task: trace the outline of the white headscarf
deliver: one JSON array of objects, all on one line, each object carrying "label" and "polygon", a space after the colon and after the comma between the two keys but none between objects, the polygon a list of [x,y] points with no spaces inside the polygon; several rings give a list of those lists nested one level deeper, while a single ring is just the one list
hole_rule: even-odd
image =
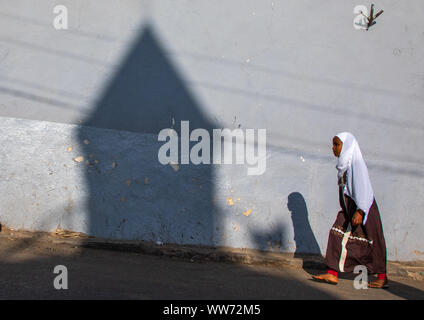
[{"label": "white headscarf", "polygon": [[363,159],[362,154],[356,139],[351,133],[343,132],[336,135],[343,143],[342,149],[336,167],[338,171],[338,178],[343,177],[344,173],[347,172],[347,179],[344,193],[350,197],[355,201],[357,208],[363,210],[365,214],[363,221],[364,225],[367,220],[369,210],[374,200],[374,194],[369,177],[367,167]]}]

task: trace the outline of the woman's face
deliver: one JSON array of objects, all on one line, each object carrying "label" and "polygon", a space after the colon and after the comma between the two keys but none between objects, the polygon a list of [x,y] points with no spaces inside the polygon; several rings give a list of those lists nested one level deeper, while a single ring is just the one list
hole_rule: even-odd
[{"label": "woman's face", "polygon": [[333,139],[333,148],[332,146],[333,154],[337,157],[339,157],[342,150],[343,143],[336,135]]}]

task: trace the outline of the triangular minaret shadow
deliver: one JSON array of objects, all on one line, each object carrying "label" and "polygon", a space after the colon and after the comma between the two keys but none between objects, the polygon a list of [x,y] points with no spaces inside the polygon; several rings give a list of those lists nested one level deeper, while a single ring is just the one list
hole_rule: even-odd
[{"label": "triangular minaret shadow", "polygon": [[[178,168],[160,164],[158,160],[159,143],[154,137],[144,138],[130,132],[157,134],[163,129],[174,127],[179,134],[181,120],[190,120],[190,130],[201,128],[209,130],[220,127],[206,119],[201,110],[200,105],[189,91],[181,75],[166,54],[151,26],[145,25],[115,74],[96,103],[95,107],[81,127],[78,134],[84,154],[88,157],[86,178],[89,195],[87,202],[89,213],[88,229],[91,235],[105,237],[125,238],[176,243],[214,245],[216,239],[221,237],[219,210],[215,207],[213,199],[213,165],[182,165]],[[108,130],[96,130],[90,127],[120,130],[120,132]],[[87,139],[91,143],[82,143]]]},{"label": "triangular minaret shadow", "polygon": [[167,56],[151,26],[145,25],[140,36],[136,40],[112,81],[106,87],[103,95],[98,101],[95,110],[83,125],[105,128],[156,134],[162,129],[170,127],[175,121],[175,129],[179,132],[180,120],[190,120],[190,128],[203,128],[208,130],[214,127],[203,115],[197,102],[186,86],[181,76]]}]

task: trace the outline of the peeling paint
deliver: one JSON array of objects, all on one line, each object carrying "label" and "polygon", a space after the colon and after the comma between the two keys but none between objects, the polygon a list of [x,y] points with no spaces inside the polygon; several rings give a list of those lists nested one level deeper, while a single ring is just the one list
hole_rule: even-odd
[{"label": "peeling paint", "polygon": [[245,212],[243,214],[247,217],[250,215],[252,210],[250,209]]},{"label": "peeling paint", "polygon": [[73,158],[74,161],[79,163],[84,161],[84,157],[83,156],[79,156],[75,158]]}]

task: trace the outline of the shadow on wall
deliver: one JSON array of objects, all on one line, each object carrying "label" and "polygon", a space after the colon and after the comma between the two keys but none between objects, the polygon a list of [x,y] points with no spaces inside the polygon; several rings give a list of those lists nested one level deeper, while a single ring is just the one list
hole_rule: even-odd
[{"label": "shadow on wall", "polygon": [[297,192],[292,192],[288,197],[287,207],[291,213],[294,231],[294,238],[296,245],[295,256],[303,254],[310,254],[321,255],[321,251],[310,225],[308,217],[308,212],[306,203],[304,198],[301,193]]},{"label": "shadow on wall", "polygon": [[[145,25],[111,82],[106,87],[102,96],[97,102],[93,112],[84,122],[78,134],[86,157],[87,204],[90,217],[87,226],[88,233],[93,236],[123,239],[136,239],[149,241],[185,244],[213,244],[216,237],[220,232],[219,224],[219,212],[213,203],[213,170],[211,165],[161,165],[158,160],[159,148],[166,142],[158,142],[158,133],[164,128],[173,128],[181,138],[181,121],[189,120],[190,130],[201,128],[211,131],[218,126],[209,121],[202,112],[199,104],[186,87],[182,78],[165,55],[157,36],[149,25]],[[181,149],[179,145],[179,160],[181,161]],[[97,130],[93,127],[114,130]]]},{"label": "shadow on wall", "polygon": [[252,238],[255,244],[255,248],[262,251],[266,254],[266,252],[286,252],[285,243],[285,239],[286,229],[284,224],[278,223],[269,231],[263,232],[253,231]]},{"label": "shadow on wall", "polygon": [[296,248],[294,255],[295,258],[299,258],[303,260],[303,269],[309,273],[313,273],[312,269],[321,269],[325,266],[321,251],[310,225],[308,216],[308,211],[305,199],[301,193],[297,192],[293,192],[288,197],[287,207],[290,212],[293,225]]},{"label": "shadow on wall", "polygon": [[[222,239],[221,212],[214,204],[213,165],[161,165],[158,160],[159,147],[165,142],[157,142],[157,135],[163,129],[173,127],[181,138],[181,121],[189,120],[190,129],[203,128],[211,133],[213,128],[220,128],[219,124],[209,121],[202,111],[201,105],[190,92],[183,78],[166,55],[165,51],[151,26],[145,24],[118,70],[104,90],[93,111],[80,128],[78,134],[84,152],[88,218],[86,229],[91,236],[120,239],[134,239],[164,243],[219,245]],[[302,195],[296,192],[289,195],[287,205],[292,214],[296,245],[296,255],[308,253],[320,255],[320,250],[309,224],[307,207]],[[278,225],[264,235],[254,234],[255,248],[280,252],[287,251],[284,226]],[[181,146],[179,146],[179,159],[181,163]]]},{"label": "shadow on wall", "polygon": [[[287,207],[290,212],[293,225],[295,246],[294,257],[303,259],[303,269],[322,268],[323,260],[320,249],[310,225],[308,217],[308,211],[305,199],[301,193],[297,192],[293,192],[288,196],[287,203]],[[271,231],[264,233],[254,232],[253,237],[256,247],[261,250],[266,250],[272,252],[291,252],[290,248],[286,248],[287,237],[286,234],[285,226],[279,223]]]}]

